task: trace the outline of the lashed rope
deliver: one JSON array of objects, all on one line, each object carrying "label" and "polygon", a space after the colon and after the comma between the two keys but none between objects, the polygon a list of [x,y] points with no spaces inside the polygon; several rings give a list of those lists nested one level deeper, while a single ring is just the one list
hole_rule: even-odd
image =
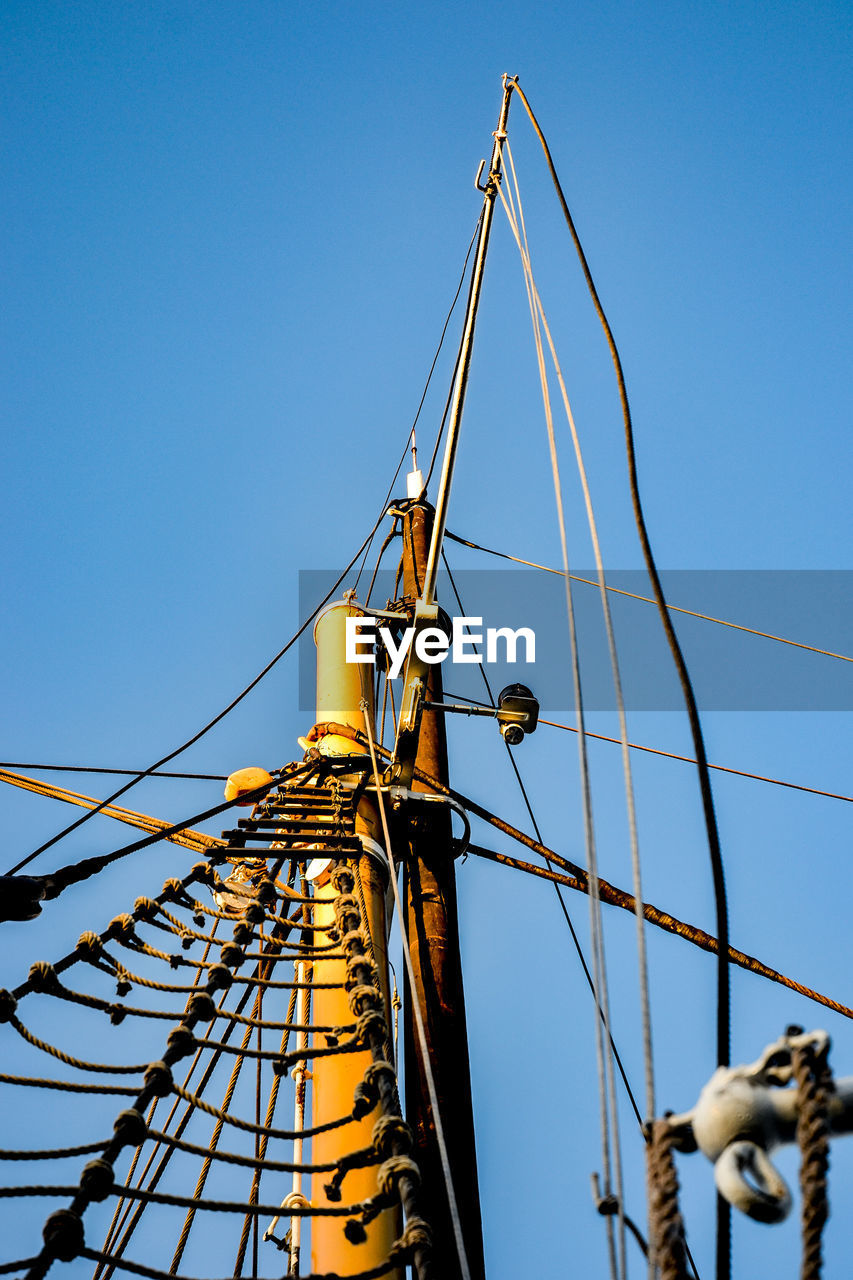
[{"label": "lashed rope", "polygon": [[795,1045],[792,1051],[792,1068],[798,1091],[798,1115],[796,1135],[801,1157],[799,1178],[802,1197],[802,1247],[801,1280],[820,1280],[822,1269],[822,1234],[829,1212],[827,1187],[830,1147],[828,1112],[833,1089],[831,1073],[827,1060],[828,1045],[821,1053],[810,1044]]},{"label": "lashed rope", "polygon": [[684,1225],[679,1206],[679,1186],[672,1150],[673,1133],[667,1119],[656,1119],[650,1123],[646,1152],[650,1235],[650,1274],[665,1280],[688,1280]]}]

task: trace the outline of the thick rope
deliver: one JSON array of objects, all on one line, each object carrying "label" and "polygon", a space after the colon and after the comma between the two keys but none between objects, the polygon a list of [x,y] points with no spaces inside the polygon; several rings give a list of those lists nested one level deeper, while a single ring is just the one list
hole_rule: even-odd
[{"label": "thick rope", "polygon": [[[462,793],[444,786],[438,779],[415,767],[414,776],[437,793],[450,796],[468,810],[508,836],[567,870],[568,874],[562,876],[546,868],[511,858],[476,845],[469,845],[468,852],[505,864],[585,893],[588,892],[588,876],[582,868],[498,817]],[[726,950],[729,962],[769,980],[780,984],[848,1018],[853,1019],[853,1008],[813,990],[773,969],[757,959],[730,946]],[[643,916],[650,923],[685,940],[710,953],[717,955],[719,948],[718,940],[698,927],[677,918],[647,902],[643,904]],[[601,878],[598,883],[602,901],[635,913],[635,899],[632,895]],[[336,722],[316,724],[308,736],[314,741],[329,733],[365,743],[367,738],[359,731]],[[390,759],[392,753],[377,744],[376,750],[383,758]]]},{"label": "thick rope", "polygon": [[688,1280],[684,1224],[680,1212],[678,1198],[679,1186],[672,1150],[672,1130],[667,1120],[658,1118],[650,1124],[647,1148],[647,1175],[649,1210],[651,1275],[660,1275],[661,1280]]},{"label": "thick rope", "polygon": [[802,1247],[801,1280],[819,1280],[822,1272],[822,1235],[829,1211],[827,1189],[830,1143],[828,1116],[829,1102],[833,1089],[831,1075],[825,1052],[818,1054],[811,1045],[795,1047],[792,1052],[792,1067],[798,1090],[798,1115],[796,1136],[801,1155],[799,1180],[802,1197]]}]

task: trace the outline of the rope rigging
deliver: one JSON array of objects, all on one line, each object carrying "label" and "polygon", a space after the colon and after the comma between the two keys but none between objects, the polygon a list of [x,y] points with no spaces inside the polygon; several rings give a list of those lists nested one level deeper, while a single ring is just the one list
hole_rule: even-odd
[{"label": "rope rigging", "polygon": [[[258,1273],[262,1240],[285,1254],[288,1275],[310,1280],[342,1280],[340,1272],[306,1276],[300,1270],[301,1250],[324,1219],[341,1220],[343,1238],[357,1248],[378,1222],[391,1223],[393,1239],[383,1263],[346,1274],[343,1280],[369,1280],[411,1266],[417,1280],[436,1274],[413,1135],[401,1114],[397,1074],[397,991],[390,1000],[384,937],[377,938],[361,874],[371,852],[356,810],[367,793],[381,825],[389,894],[396,904],[415,1031],[423,1061],[462,1280],[471,1276],[400,897],[387,806],[394,774],[379,769],[388,700],[398,745],[400,732],[390,671],[385,671],[378,743],[364,698],[364,732],[336,722],[315,724],[304,761],[274,772],[269,781],[175,825],[112,803],[146,776],[212,780],[218,775],[169,773],[159,769],[201,738],[250,692],[306,629],[361,557],[357,588],[384,514],[393,517],[368,584],[367,607],[387,548],[403,528],[403,511],[387,505],[410,443],[417,472],[415,431],[484,215],[480,215],[411,430],[378,521],[334,586],[287,644],[231,703],[184,745],[144,771],[100,770],[132,778],[104,801],[24,777],[3,766],[0,780],[88,811],[12,868],[9,877],[99,812],[139,828],[147,837],[116,850],[8,886],[39,902],[164,838],[203,856],[185,877],[168,879],[157,897],[140,897],[99,934],[89,929],[57,963],[36,962],[14,991],[0,990],[0,1024],[8,1024],[16,1066],[49,1057],[82,1074],[140,1077],[129,1084],[50,1079],[37,1075],[0,1074],[2,1086],[131,1099],[102,1141],[0,1151],[0,1165],[91,1157],[78,1174],[0,1187],[0,1199],[69,1201],[48,1214],[39,1251],[0,1268],[41,1280],[55,1261],[89,1260],[99,1280],[121,1271],[158,1280],[180,1276],[196,1222],[216,1214],[242,1218],[232,1274]],[[504,131],[496,133],[496,156],[506,155],[515,189],[507,198],[496,184],[522,256],[543,393],[563,559],[564,578],[578,725],[542,722],[577,734],[587,867],[583,868],[546,846],[514,756],[509,756],[536,839],[417,768],[413,776],[433,793],[462,806],[469,853],[553,883],[595,1001],[604,1194],[596,1193],[596,1207],[606,1222],[611,1277],[627,1280],[626,1226],[645,1253],[643,1235],[625,1213],[615,1071],[620,1073],[638,1121],[642,1119],[612,1035],[601,903],[615,905],[635,915],[646,1087],[650,1277],[686,1280],[691,1259],[679,1210],[672,1130],[656,1119],[644,924],[649,922],[717,956],[717,1060],[728,1063],[730,962],[853,1018],[853,1010],[801,985],[730,946],[724,873],[708,770],[758,776],[708,763],[693,691],[669,609],[848,661],[848,657],[667,604],[653,557],[639,495],[631,417],[620,359],[543,135],[517,80],[504,80],[505,93],[518,91],[542,145],[616,371],[623,414],[633,509],[655,597],[638,596],[607,585],[582,453],[551,335],[533,275],[515,168]],[[653,751],[697,766],[714,884],[716,938],[643,900],[629,750]],[[629,742],[608,598],[611,591],[656,604],[678,670],[694,741],[693,759]],[[804,1243],[803,1280],[819,1280],[826,1195],[831,1082],[825,1060],[803,1050],[792,1059],[800,1095]],[[587,738],[618,742],[622,749],[633,883],[630,894],[598,876]],[[619,711],[620,737],[589,733],[585,727],[572,582],[599,586]],[[547,340],[572,435],[596,559],[597,583],[570,573],[560,471],[545,360]],[[80,1056],[64,1043],[73,1026],[55,1016],[56,1000],[77,1006],[99,1026],[132,1028],[135,1045],[165,1020],[174,1025],[143,1062],[111,1065]],[[173,1249],[160,1267],[125,1256],[147,1205],[186,1211]],[[307,1110],[326,1060],[354,1060],[364,1075],[332,1119]],[[478,845],[468,845],[467,811],[543,858],[542,867]],[[565,887],[588,894],[592,953],[590,972],[561,891]],[[717,1280],[725,1280],[730,1266],[729,1210],[718,1200]],[[238,805],[253,807],[217,838],[191,828]],[[347,738],[363,751],[334,761],[313,745],[329,735]],[[245,1196],[222,1195],[219,1178],[226,1171],[250,1170]],[[425,483],[432,477],[462,358],[460,348]],[[115,1207],[100,1249],[87,1242],[90,1222]],[[345,1001],[349,1013],[338,1022],[321,1013],[329,992]],[[170,1164],[176,1153],[201,1167],[193,1185]],[[154,1008],[155,992],[186,995],[185,1008]],[[54,1011],[50,1041],[33,1030],[44,1011]],[[510,560],[520,559],[450,535],[456,542]],[[72,967],[94,990],[59,979]],[[163,982],[186,968],[195,972],[191,984]],[[33,994],[31,1024],[20,1019],[19,1004]],[[288,991],[286,1014],[272,1004],[278,991]],[[292,1128],[280,1116],[287,1097],[293,1104]],[[336,1159],[327,1158],[326,1138],[342,1144]],[[173,1069],[187,1058],[192,1062],[180,1082]],[[233,926],[231,938],[219,939],[221,923]],[[405,619],[409,597],[393,605]],[[489,706],[495,699],[482,666]],[[281,1174],[293,1175],[285,1194]]]},{"label": "rope rigging", "polygon": [[[470,812],[498,830],[566,870],[568,874],[557,877],[557,873],[529,863],[522,863],[474,844],[468,845],[468,851],[547,879],[557,878],[557,882],[584,893],[588,892],[586,872],[576,864],[500,818],[485,807],[457,790],[443,785],[439,780],[416,768],[413,775],[437,793],[449,796]],[[846,1017],[853,1017],[853,1009],[798,983],[730,945],[727,951],[729,962],[787,987]],[[650,923],[715,955],[719,954],[719,944],[716,938],[693,925],[683,921],[647,902],[643,906],[644,917]],[[603,901],[634,913],[636,909],[634,896],[599,877],[599,891]],[[314,726],[309,736],[314,742],[329,733],[361,743],[368,741],[365,735],[349,726],[331,722]],[[393,753],[376,743],[376,753],[389,761]]]},{"label": "rope rigging", "polygon": [[353,567],[361,554],[368,547],[385,514],[385,503],[372,529],[346,567],[323,598],[290,638],[256,676],[212,719],[182,744],[141,772],[111,794],[94,809],[86,813],[15,864],[6,874],[13,875],[63,838],[84,824],[107,805],[111,804],[143,779],[153,774],[197,742],[231,712],[261,681],[277,664],[293,646],[330,599]]},{"label": "rope rigging", "polygon": [[[0,1020],[23,1037],[30,1053],[52,1055],[82,1073],[134,1073],[138,1083],[121,1091],[134,1100],[115,1120],[112,1136],[95,1143],[0,1151],[0,1163],[97,1156],[82,1168],[79,1184],[48,1182],[0,1186],[0,1197],[67,1199],[46,1218],[42,1249],[25,1263],[26,1280],[41,1280],[53,1261],[85,1257],[98,1263],[97,1275],[106,1280],[115,1269],[154,1275],[177,1274],[198,1212],[238,1215],[243,1219],[235,1275],[239,1273],[258,1218],[341,1219],[348,1241],[365,1239],[368,1225],[399,1203],[407,1220],[391,1247],[388,1263],[353,1275],[380,1274],[411,1261],[419,1280],[428,1276],[429,1231],[418,1212],[419,1171],[411,1156],[412,1136],[400,1114],[395,1070],[388,1060],[390,1009],[386,1008],[348,848],[353,819],[348,790],[314,763],[309,787],[303,769],[283,773],[273,791],[231,835],[243,844],[215,848],[184,877],[166,880],[160,895],[137,898],[132,912],[116,917],[102,933],[85,932],[74,952],[52,965],[38,961],[14,992],[0,992]],[[35,992],[44,997],[80,997],[92,1016],[116,1025],[128,1017],[153,1028],[152,1016],[173,1019],[164,1049],[134,1067],[89,1061],[28,1031],[16,1013],[18,1002]],[[361,1053],[367,1062],[349,1113],[321,1125],[303,1121],[292,1130],[279,1127],[275,1107],[291,1066],[330,1053]],[[192,964],[197,974],[182,1013],[145,1008],[140,999],[160,983],[137,987],[128,971],[104,962],[106,941],[134,947],[149,965]],[[263,863],[264,874],[245,881],[241,904],[215,918],[213,934],[187,927],[183,916],[197,916],[199,901],[187,890],[197,884],[233,902],[234,888],[214,868],[234,863],[257,832],[278,836]],[[169,1272],[123,1257],[146,1205],[187,1210]],[[334,926],[314,920],[316,889],[307,880],[298,917],[289,917],[293,894],[275,888],[284,857],[295,870],[307,848],[330,859]],[[308,992],[324,985],[313,981],[313,968],[321,961],[346,967],[346,998],[354,1020],[348,1027],[311,1022]],[[281,1158],[281,1142],[303,1144],[315,1136],[366,1124],[369,1144],[333,1160]],[[282,1174],[327,1176],[326,1194],[272,1205],[261,1194],[261,1183]],[[254,1122],[233,1113],[243,1063],[256,1060],[271,1088],[265,1118],[261,1112],[258,1075]],[[203,1161],[193,1198],[159,1182],[173,1152]],[[117,980],[118,999],[70,990],[57,977],[75,963],[103,980]],[[224,1166],[252,1170],[247,1198],[235,1200],[207,1190],[207,1177]],[[116,1197],[116,1210],[101,1251],[88,1247],[83,1218],[95,1204]],[[273,984],[291,989],[286,1022],[263,1019],[263,991]],[[202,1095],[225,1051],[234,1061],[221,1107],[210,1104]],[[341,1204],[343,1180],[359,1169],[375,1170],[376,1192]],[[148,944],[144,935],[152,928],[167,932],[182,949],[172,955]],[[250,1139],[251,1151],[218,1148],[224,1129]],[[155,1107],[170,1096],[175,1101],[165,1125],[152,1125]],[[126,1148],[135,1153],[123,1185],[116,1181],[116,1169]],[[200,1141],[192,1139],[206,1115],[215,1118],[213,1135]],[[307,930],[307,950],[287,950],[288,935]],[[189,1056],[194,1060],[183,1086],[174,1075],[174,1065]],[[219,942],[214,935],[222,917],[232,921],[232,938]],[[139,1157],[148,1142],[154,1146],[140,1178],[132,1180]],[[283,965],[294,968],[298,982],[268,978]],[[251,962],[255,975],[241,987],[237,970]],[[239,1048],[226,1043],[235,1026],[244,1028]],[[208,1064],[197,1086],[190,1088],[191,1074],[204,1062]],[[336,935],[316,950],[317,930]],[[31,1076],[25,1080],[32,1087],[60,1085]],[[115,1088],[90,1085],[90,1092],[107,1097]],[[277,1032],[276,1048],[266,1047],[263,1036]],[[176,1130],[171,1125],[182,1102],[186,1109]],[[254,994],[253,1014],[246,1018],[242,1008]],[[195,958],[182,954],[201,945],[204,953]],[[235,1010],[227,1004],[233,991],[240,992]],[[211,1034],[218,1021],[224,1023],[224,1035]],[[137,991],[134,1005],[124,1002],[131,989]],[[295,1050],[288,1043],[293,1031],[299,1036]],[[260,826],[272,818],[278,830]],[[0,1083],[18,1083],[4,1074]],[[195,1030],[209,1023],[202,1037]]]}]

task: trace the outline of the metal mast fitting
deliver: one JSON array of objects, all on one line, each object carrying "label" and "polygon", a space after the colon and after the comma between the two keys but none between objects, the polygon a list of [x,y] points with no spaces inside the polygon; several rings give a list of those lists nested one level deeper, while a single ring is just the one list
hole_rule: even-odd
[{"label": "metal mast fitting", "polygon": [[[415,1134],[415,1156],[424,1176],[422,1195],[425,1215],[433,1228],[433,1262],[436,1275],[448,1280],[460,1280],[460,1265],[454,1242],[454,1230],[420,1048],[413,1024],[412,1000],[419,1001],[456,1196],[459,1218],[471,1280],[482,1280],[485,1275],[464,990],[460,953],[451,811],[445,804],[414,804],[402,799],[399,806],[405,811],[408,852],[403,876],[406,924],[414,976],[414,993],[407,990],[404,1023],[406,1117]],[[405,596],[420,596],[433,511],[423,502],[412,506],[403,518]],[[438,710],[423,710],[413,765],[447,785],[448,767],[444,715]],[[442,702],[441,666],[437,664],[428,667],[423,687],[428,702]],[[415,779],[414,790],[427,793],[431,789]]]},{"label": "metal mast fitting", "polygon": [[[415,1134],[415,1153],[424,1175],[423,1193],[426,1213],[434,1228],[434,1263],[436,1275],[456,1280],[462,1275],[462,1260],[453,1244],[460,1230],[470,1280],[483,1280],[485,1273],[464,993],[460,955],[451,815],[445,805],[418,806],[418,812],[406,814],[408,853],[405,869],[405,910],[413,976],[405,1017],[406,1113]],[[426,663],[417,655],[417,635],[437,624],[436,579],[446,523],[485,264],[501,168],[501,154],[514,80],[506,75],[487,182],[481,186],[482,163],[475,184],[483,193],[483,207],[452,398],[442,470],[435,511],[424,502],[412,502],[403,518],[404,594],[416,601],[413,620],[415,634],[406,666],[391,781],[404,789],[410,786],[416,767],[447,785],[448,771],[444,716],[435,706],[443,702],[440,665]],[[450,1188],[445,1186],[441,1154],[421,1048],[412,1020],[415,1000],[423,1018],[426,1044],[456,1196],[457,1223]]]},{"label": "metal mast fitting", "polygon": [[470,368],[475,326],[498,184],[501,180],[501,145],[506,137],[506,127],[514,78],[503,75],[503,95],[497,129],[494,134],[494,142],[487,182],[483,187],[479,181],[485,166],[482,162],[477,177],[477,187],[484,192],[483,210],[461,343],[458,370],[453,392],[443,464],[423,588],[423,604],[428,606],[434,603],[437,571],[446,524],[449,499],[455,465],[461,421]]},{"label": "metal mast fitting", "polygon": [[[452,396],[444,458],[426,562],[417,585],[417,601],[414,614],[415,640],[420,631],[437,624],[438,614],[435,593],[437,574],[443,541],[473,347],[474,333],[498,185],[501,180],[501,144],[506,136],[506,126],[514,79],[504,74],[502,99],[487,181],[484,186],[479,182],[486,163],[481,163],[476,185],[484,194],[482,214]],[[395,780],[407,786],[411,781],[417,732],[425,690],[426,664],[418,657],[414,641],[407,662],[399,721]]]}]

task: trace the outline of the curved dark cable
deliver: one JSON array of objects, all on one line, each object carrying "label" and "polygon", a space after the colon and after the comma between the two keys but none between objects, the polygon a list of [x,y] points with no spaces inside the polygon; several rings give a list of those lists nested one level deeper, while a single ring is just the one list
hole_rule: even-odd
[{"label": "curved dark cable", "polygon": [[[586,256],[563,192],[546,139],[526,96],[515,80],[510,85],[520,97],[541,144],[547,164],[593,305],[603,329],[615,371],[624,425],[631,497],[636,527],[653,593],[681,686],[693,740],[711,865],[719,946],[717,968],[717,1066],[728,1066],[730,1061],[730,978],[728,960],[729,935],[727,899],[721,849],[703,733],[692,683],[667,605],[652,549],[640,497],[633,425],[621,360],[610,325],[599,297]],[[717,1280],[728,1280],[731,1268],[731,1236],[730,1213],[727,1202],[717,1196]]]},{"label": "curved dark cable", "polygon": [[[614,1058],[640,1129],[643,1134],[643,1120],[620,1055],[610,1030],[606,1023],[590,971],[560,886],[553,881],[557,897],[585,976],[610,1043]],[[545,844],[511,747],[504,740],[504,745],[538,841]],[[462,616],[467,616],[447,559],[442,550],[442,559],[455,597]],[[484,668],[480,663],[480,669],[489,698],[489,705],[496,707],[493,691]],[[546,858],[547,866],[552,869],[550,861]]]},{"label": "curved dark cable", "polygon": [[287,642],[240,693],[208,723],[180,746],[157,761],[103,800],[93,809],[86,812],[11,868],[6,874],[14,874],[30,863],[33,859],[92,818],[103,809],[128,791],[140,781],[182,753],[198,741],[238,705],[260,682],[297,641],[330,598],[355,564],[364,549],[368,547],[385,513],[384,503],[382,511],[368,536],[327,593]]},{"label": "curved dark cable", "polygon": [[393,521],[392,528],[381,545],[368,589],[365,601],[365,608],[369,605],[371,595],[384,554],[390,544],[398,532],[398,522],[396,516]]},{"label": "curved dark cable", "polygon": [[103,775],[148,776],[177,779],[193,780],[226,781],[227,775],[199,773],[172,772],[152,770],[143,771],[117,768],[77,766],[36,763],[0,762],[0,769],[21,770],[26,769],[50,772],[66,772]]},{"label": "curved dark cable", "polygon": [[[421,497],[425,494],[432,476],[440,445],[446,424],[462,354],[462,339],[460,339],[460,346],[457,353],[439,428],[434,445]],[[454,304],[459,295],[467,267],[467,263],[482,222],[483,210],[481,209],[469,248],[467,257]],[[470,306],[471,293],[473,286],[473,275],[469,283],[467,300]]]},{"label": "curved dark cable", "polygon": [[[383,514],[392,493],[404,461],[409,450],[439,356],[443,346],[444,339],[464,282],[471,253],[479,231],[482,214],[481,210],[466,253],[458,285],[444,323],[438,345],[426,381],[419,405],[383,504]],[[356,591],[364,569],[372,541],[371,534],[354,585]],[[436,445],[426,482],[428,485],[435,459]],[[445,424],[442,418],[442,431]],[[444,412],[446,418],[447,407]]]},{"label": "curved dark cable", "polygon": [[[222,813],[239,804],[251,803],[262,799],[276,782],[275,778],[271,783],[241,794],[237,799],[225,801],[174,825],[149,835],[108,854],[87,858],[58,870],[40,878],[45,886],[45,898],[52,901],[69,885],[91,877],[118,860]],[[311,761],[286,776],[292,778],[313,770],[316,766]]]}]

